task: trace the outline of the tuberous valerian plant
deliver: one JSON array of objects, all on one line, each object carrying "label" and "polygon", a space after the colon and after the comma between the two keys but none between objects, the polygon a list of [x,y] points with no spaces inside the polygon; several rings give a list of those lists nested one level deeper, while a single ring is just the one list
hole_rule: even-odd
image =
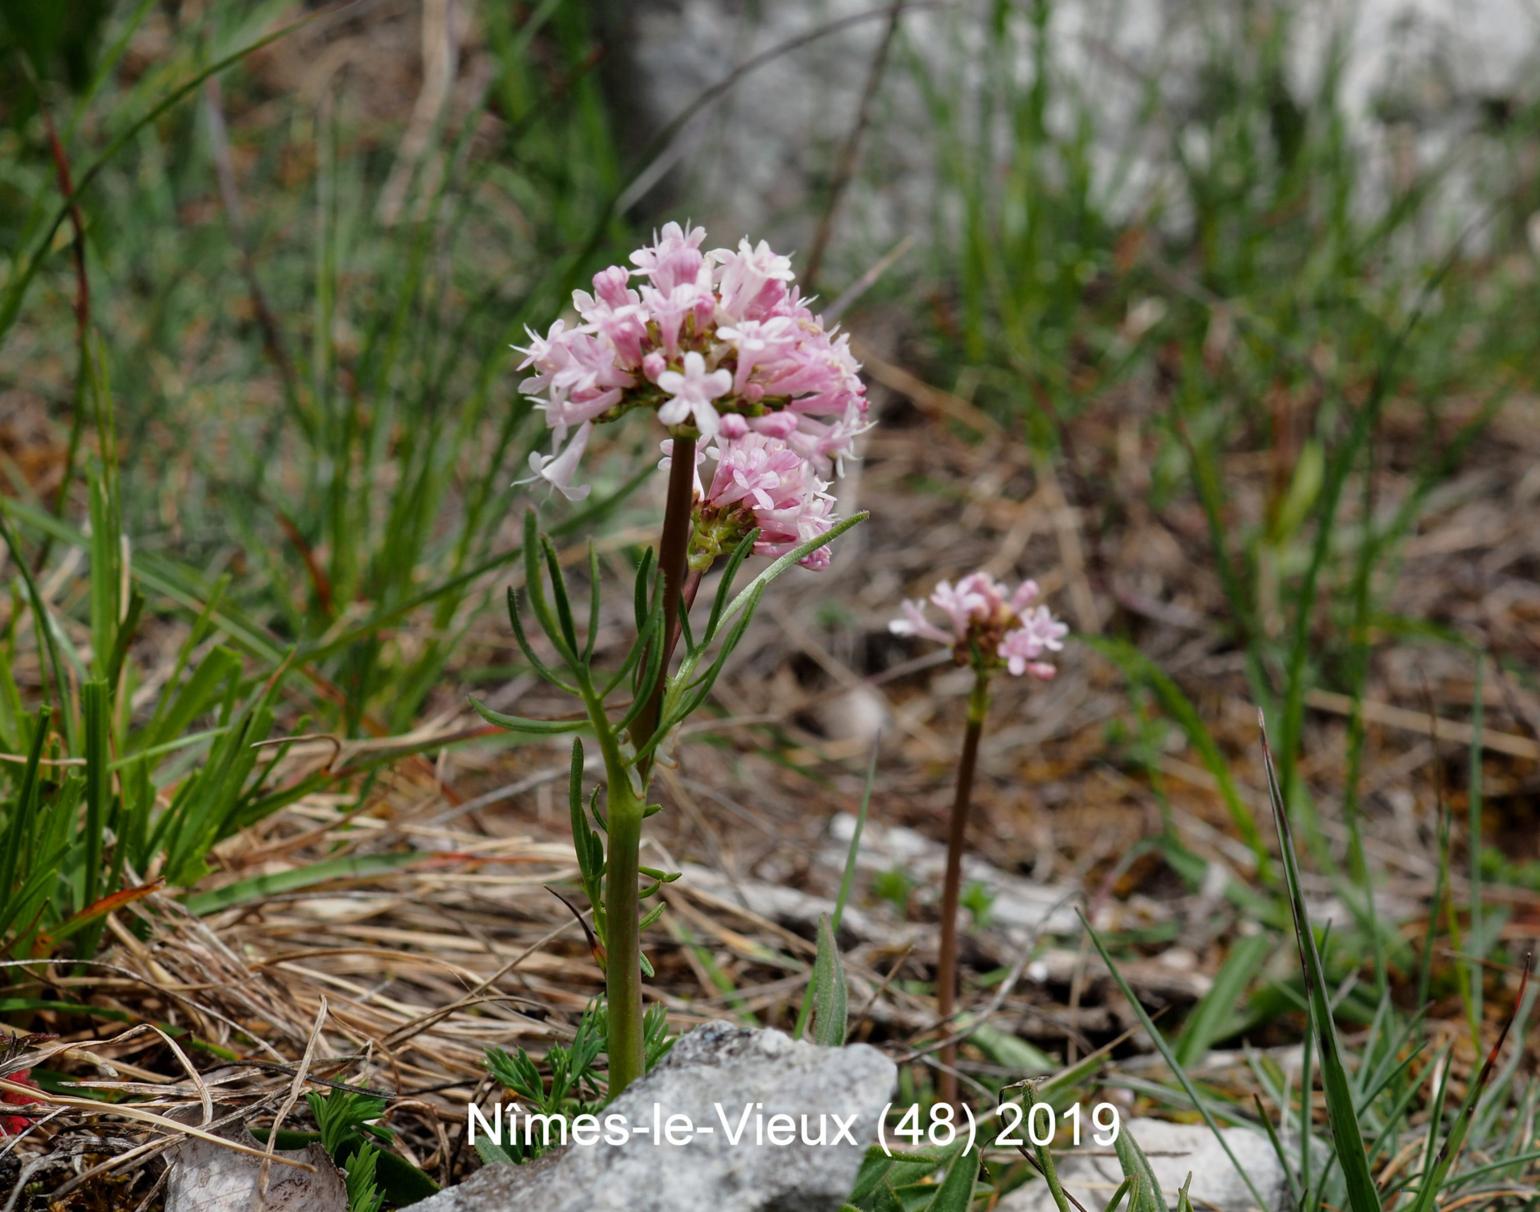
[{"label": "tuberous valerian plant", "polygon": [[[922,601],[905,601],[901,616],[889,624],[893,633],[934,641],[950,647],[955,664],[973,669],[974,675],[948,833],[947,857],[942,896],[936,998],[943,1031],[950,1033],[957,995],[957,921],[961,890],[961,868],[977,757],[988,709],[991,678],[1001,671],[1046,681],[1056,674],[1050,657],[1061,649],[1069,629],[1037,600],[1040,591],[1036,582],[1028,579],[1013,591],[981,570],[960,579],[955,586],[942,580],[928,600],[942,614],[942,624],[932,622]],[[942,1048],[939,1093],[943,1102],[957,1103],[956,1048],[950,1043]]]},{"label": "tuberous valerian plant", "polygon": [[[736,249],[702,250],[705,230],[669,223],[652,243],[631,254],[632,268],[611,265],[573,298],[579,323],[558,319],[543,336],[531,333],[522,368],[532,371],[520,386],[543,414],[554,439],[552,453],[532,455],[529,482],[545,482],[573,501],[587,496],[578,467],[596,428],[636,412],[650,413],[659,426],[668,486],[660,539],[639,562],[632,592],[635,639],[622,659],[603,669],[595,654],[601,612],[599,563],[590,548],[587,603],[575,604],[556,552],[531,513],[525,521],[523,601],[509,591],[509,616],[516,640],[534,671],[580,704],[572,719],[535,720],[476,707],[489,721],[531,734],[580,733],[594,738],[604,765],[599,786],[585,788],[583,741],[574,739],[569,795],[575,851],[607,977],[609,1095],[617,1094],[644,1071],[641,932],[661,911],[660,889],[674,876],[638,865],[643,820],[658,809],[647,796],[654,763],[673,730],[705,702],[769,582],[795,563],[817,571],[829,565],[828,543],[862,516],[836,520],[830,488],[868,421],[865,392],[846,336],[829,331],[798,293],[788,258],[744,239]],[[709,611],[691,623],[699,585],[715,569],[721,574]],[[740,590],[743,565],[754,554],[774,559]],[[528,619],[542,632],[554,659],[537,652]]]}]

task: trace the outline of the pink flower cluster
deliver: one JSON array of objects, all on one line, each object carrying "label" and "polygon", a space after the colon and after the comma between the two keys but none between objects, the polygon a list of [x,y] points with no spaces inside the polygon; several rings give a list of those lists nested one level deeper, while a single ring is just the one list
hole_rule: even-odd
[{"label": "pink flower cluster", "polygon": [[[807,466],[794,476],[779,458],[771,512],[785,512],[793,485],[811,484],[838,471],[866,423],[867,401],[847,336],[828,331],[800,295],[788,259],[744,238],[736,249],[702,250],[705,230],[668,223],[651,244],[631,253],[632,269],[613,265],[594,277],[592,293],[577,290],[572,298],[581,323],[573,327],[558,319],[543,338],[532,332],[521,367],[532,372],[520,385],[542,411],[555,440],[552,453],[531,455],[532,478],[544,479],[574,500],[588,492],[575,482],[577,467],[593,426],[639,408],[651,409],[669,430],[698,436],[703,450],[732,465],[729,479],[774,451],[790,452]],[[822,508],[803,503],[796,523],[802,530]],[[757,440],[740,455],[733,448],[751,438]],[[827,486],[801,494],[811,501]]]},{"label": "pink flower cluster", "polygon": [[[696,515],[690,558],[692,566],[703,571],[720,555],[734,548],[751,530],[759,530],[753,549],[759,555],[779,556],[832,528],[834,500],[828,491],[829,483],[815,476],[810,462],[783,440],[751,432],[738,439],[718,444],[715,465],[709,486],[701,489],[697,460]],[[819,572],[830,566],[830,549],[824,545],[801,559],[802,566]]]},{"label": "pink flower cluster", "polygon": [[1032,605],[1040,593],[1036,581],[1025,580],[1014,592],[981,570],[960,579],[955,586],[942,580],[928,599],[945,617],[945,627],[929,621],[922,600],[904,601],[901,617],[890,622],[890,630],[895,634],[928,639],[952,647],[959,664],[973,662],[975,650],[985,661],[1004,663],[1012,675],[1051,679],[1057,670],[1045,657],[1062,650],[1068,627],[1054,617],[1045,605]]}]

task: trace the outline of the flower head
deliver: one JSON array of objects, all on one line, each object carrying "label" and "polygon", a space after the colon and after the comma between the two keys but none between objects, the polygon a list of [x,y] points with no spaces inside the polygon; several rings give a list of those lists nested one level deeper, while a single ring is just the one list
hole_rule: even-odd
[{"label": "flower head", "polygon": [[634,410],[652,411],[669,431],[699,438],[708,449],[720,441],[738,442],[750,434],[782,443],[808,464],[808,476],[826,480],[841,472],[867,422],[866,392],[846,335],[830,331],[797,291],[790,260],[762,241],[741,240],[736,248],[704,249],[705,229],[668,222],[648,244],[630,254],[630,266],[609,266],[594,277],[591,289],[573,292],[577,323],[558,318],[544,335],[531,332],[519,367],[529,372],[520,387],[544,414],[555,443],[551,455],[541,455],[535,473],[569,493],[580,490],[573,480],[582,443],[565,445],[569,431],[612,421]]},{"label": "flower head", "polygon": [[934,624],[926,614],[924,601],[904,601],[900,617],[891,621],[888,628],[895,634],[922,638],[951,646],[956,662],[989,669],[1003,664],[1012,675],[1050,680],[1057,672],[1047,657],[1062,650],[1068,627],[1053,616],[1045,605],[1032,605],[1040,593],[1036,581],[1026,580],[1013,591],[982,570],[961,578],[955,585],[945,580],[937,584],[928,601],[943,615],[943,625]]}]

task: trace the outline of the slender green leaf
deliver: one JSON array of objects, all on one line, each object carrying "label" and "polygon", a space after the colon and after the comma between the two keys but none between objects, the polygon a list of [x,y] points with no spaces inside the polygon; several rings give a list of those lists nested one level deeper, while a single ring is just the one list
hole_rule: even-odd
[{"label": "slender green leaf", "polygon": [[847,1029],[847,1010],[848,992],[846,976],[830,919],[825,914],[819,921],[817,950],[812,983],[814,1005],[813,1034],[814,1042],[825,1047],[843,1046]]},{"label": "slender green leaf", "polygon": [[1322,1080],[1336,1156],[1346,1181],[1349,1203],[1354,1212],[1381,1212],[1379,1193],[1368,1166],[1361,1129],[1327,993],[1326,977],[1310,924],[1287,813],[1263,723],[1262,740],[1268,788],[1278,835],[1286,886],[1293,916],[1302,972],[1306,987],[1312,1028],[1319,1046]]}]

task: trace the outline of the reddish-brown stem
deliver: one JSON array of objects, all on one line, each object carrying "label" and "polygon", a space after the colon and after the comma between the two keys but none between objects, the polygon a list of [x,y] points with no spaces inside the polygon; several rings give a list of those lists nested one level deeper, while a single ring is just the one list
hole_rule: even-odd
[{"label": "reddish-brown stem", "polygon": [[[54,512],[63,517],[70,487],[74,480],[73,471],[85,423],[88,364],[88,346],[91,317],[90,287],[86,261],[86,247],[83,216],[75,196],[75,189],[69,160],[40,87],[37,85],[39,106],[60,192],[65,200],[73,232],[72,253],[76,283],[74,307],[76,323],[78,364],[70,434],[66,450],[65,469],[60,481]],[[52,535],[45,537],[38,558],[40,567],[47,563],[51,551]]]},{"label": "reddish-brown stem", "polygon": [[[938,1013],[943,1034],[949,1036],[953,1033],[958,987],[957,964],[957,918],[960,900],[961,870],[978,751],[988,704],[988,673],[981,670],[977,674],[968,709],[968,717],[949,826],[947,856],[942,897],[937,983]],[[940,1051],[939,1100],[955,1106],[959,1100],[956,1070],[957,1052],[956,1042],[947,1042]]]},{"label": "reddish-brown stem", "polygon": [[[663,701],[670,660],[680,631],[680,611],[685,585],[687,556],[692,525],[696,438],[675,436],[673,442],[664,521],[658,549],[659,564],[662,574],[665,643],[661,671],[646,706],[631,729],[631,742],[639,749],[653,739],[661,721]],[[645,789],[656,751],[641,759],[637,765]]]},{"label": "reddish-brown stem", "polygon": [[82,215],[74,196],[75,192],[69,162],[48,108],[40,101],[40,110],[60,190],[65,199],[74,235],[72,250],[76,279],[75,309],[78,339],[84,345],[90,322],[89,280],[86,269],[84,225]]}]

